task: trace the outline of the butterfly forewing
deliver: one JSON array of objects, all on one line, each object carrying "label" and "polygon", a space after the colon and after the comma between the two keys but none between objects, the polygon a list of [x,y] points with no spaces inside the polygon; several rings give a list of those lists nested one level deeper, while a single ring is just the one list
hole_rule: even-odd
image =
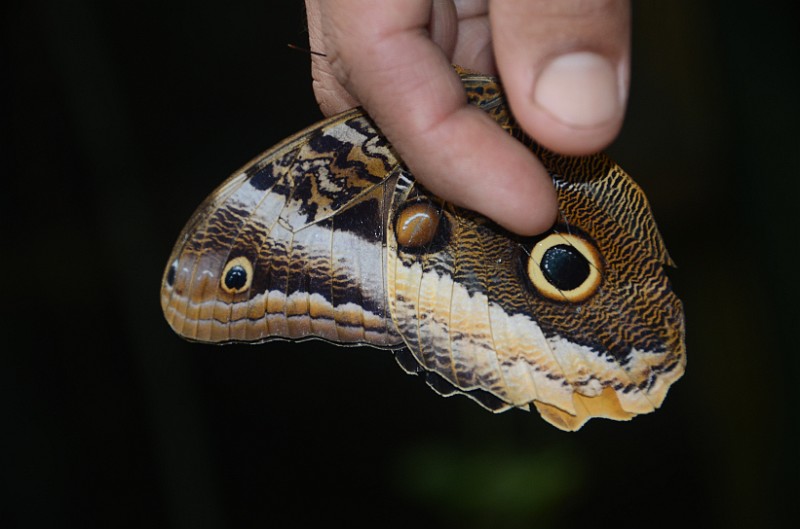
[{"label": "butterfly forewing", "polygon": [[[361,111],[351,111],[310,128],[268,151],[234,174],[195,214],[174,248],[163,282],[161,303],[168,321],[178,333],[189,339],[221,343],[236,341],[260,342],[279,337],[297,339],[316,337],[343,343],[360,342],[389,347],[400,343],[387,312],[384,273],[384,233],[387,187],[392,185],[393,169],[400,166],[386,141]],[[241,285],[225,281],[245,277]]]}]

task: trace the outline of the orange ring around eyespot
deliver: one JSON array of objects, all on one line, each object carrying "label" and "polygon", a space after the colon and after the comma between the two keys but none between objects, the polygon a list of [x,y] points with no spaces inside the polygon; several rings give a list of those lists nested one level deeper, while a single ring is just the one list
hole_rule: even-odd
[{"label": "orange ring around eyespot", "polygon": [[[590,242],[583,238],[573,234],[565,233],[552,233],[541,240],[533,247],[528,262],[527,271],[530,281],[540,294],[555,301],[564,301],[572,303],[583,302],[596,292],[601,283],[604,270],[601,257],[596,247]],[[548,281],[541,268],[542,259],[548,250],[559,245],[568,245],[573,247],[585,258],[589,265],[589,273],[585,280],[576,288],[569,290],[561,290]]]},{"label": "orange ring around eyespot", "polygon": [[[253,268],[250,260],[243,256],[239,256],[229,261],[223,269],[220,279],[220,286],[224,292],[233,295],[239,294],[248,290],[252,284],[253,276]],[[229,272],[236,266],[243,268],[246,274],[245,283],[241,287],[233,288],[226,285],[226,279]]]}]

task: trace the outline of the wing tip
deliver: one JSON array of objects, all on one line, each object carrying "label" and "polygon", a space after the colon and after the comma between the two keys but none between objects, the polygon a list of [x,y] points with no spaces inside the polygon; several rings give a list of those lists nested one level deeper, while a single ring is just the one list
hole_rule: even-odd
[{"label": "wing tip", "polygon": [[592,418],[604,418],[619,421],[628,421],[640,414],[650,413],[659,408],[665,398],[670,385],[682,375],[683,369],[677,369],[673,374],[672,379],[660,386],[656,392],[647,396],[648,405],[644,407],[637,406],[635,410],[623,405],[616,391],[610,387],[605,388],[598,396],[588,397],[577,393],[573,393],[573,402],[575,413],[568,412],[554,405],[534,400],[534,405],[544,420],[563,431],[577,431]]}]

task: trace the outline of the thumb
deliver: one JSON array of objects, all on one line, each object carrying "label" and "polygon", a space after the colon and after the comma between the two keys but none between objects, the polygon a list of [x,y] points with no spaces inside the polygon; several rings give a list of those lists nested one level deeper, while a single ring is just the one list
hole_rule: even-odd
[{"label": "thumb", "polygon": [[616,136],[621,128],[627,99],[630,61],[630,5],[628,0],[557,0],[505,0],[493,2],[489,8],[497,64],[510,105],[519,124],[542,145],[560,153],[576,155],[593,153],[607,146]]}]

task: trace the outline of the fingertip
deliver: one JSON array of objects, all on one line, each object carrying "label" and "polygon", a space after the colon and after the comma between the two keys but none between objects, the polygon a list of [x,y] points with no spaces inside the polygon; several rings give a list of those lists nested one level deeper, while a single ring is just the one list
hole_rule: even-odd
[{"label": "fingertip", "polygon": [[628,94],[630,55],[630,6],[627,0],[590,0],[579,2],[550,2],[546,0],[508,0],[497,3],[491,19],[498,67],[512,111],[523,129],[540,144],[560,154],[581,155],[597,152],[614,140],[622,125]]},{"label": "fingertip", "polygon": [[500,155],[481,181],[474,199],[481,212],[508,230],[523,236],[537,235],[549,229],[555,221],[558,209],[556,192],[552,178],[541,162],[526,146],[504,132],[499,130],[500,137],[492,150]]},{"label": "fingertip", "polygon": [[564,54],[556,57],[547,62],[539,73],[533,88],[532,101],[555,120],[570,128],[579,129],[602,129],[621,119],[625,96],[624,89],[620,86],[618,70],[606,57],[596,53],[583,51]]},{"label": "fingertip", "polygon": [[546,169],[530,150],[504,131],[484,113],[472,107],[465,107],[440,132],[441,138],[447,138],[444,142],[431,137],[430,145],[445,146],[428,152],[430,159],[423,160],[417,157],[415,162],[424,162],[414,168],[417,179],[439,196],[460,206],[479,212],[510,231],[525,236],[542,233],[551,227],[557,215],[557,198],[552,179]]},{"label": "fingertip", "polygon": [[550,229],[556,222],[558,215],[558,204],[556,191],[552,184],[548,179],[548,185],[541,188],[536,194],[531,196],[522,206],[523,210],[509,225],[509,229],[514,232],[524,236],[538,235]]},{"label": "fingertip", "polygon": [[613,63],[609,58],[595,52],[579,51],[556,56],[546,62],[534,76],[532,86],[527,92],[523,90],[510,91],[509,98],[516,117],[524,129],[541,144],[554,151],[569,155],[579,155],[597,152],[612,142],[619,132],[623,122],[627,97],[626,68],[622,65]]},{"label": "fingertip", "polygon": [[509,189],[504,198],[487,204],[485,214],[503,227],[514,233],[524,236],[531,236],[540,234],[551,228],[556,221],[558,209],[556,192],[551,180],[544,168],[538,168],[534,172],[518,177],[516,186]]}]

